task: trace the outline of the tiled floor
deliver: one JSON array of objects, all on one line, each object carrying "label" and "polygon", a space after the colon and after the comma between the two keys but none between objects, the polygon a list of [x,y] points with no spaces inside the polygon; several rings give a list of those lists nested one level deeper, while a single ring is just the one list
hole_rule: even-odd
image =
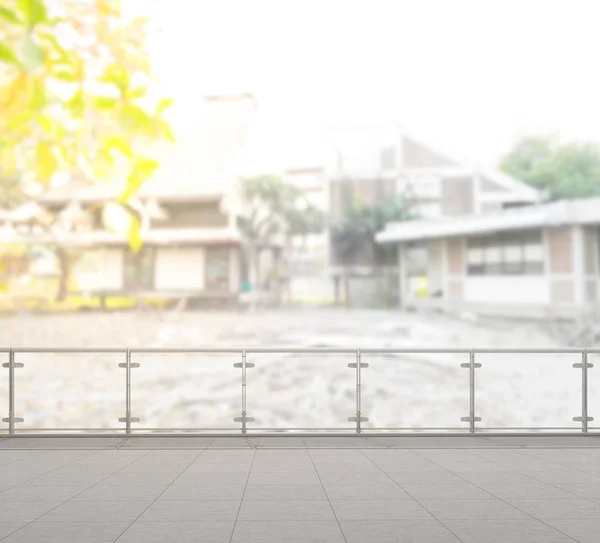
[{"label": "tiled floor", "polygon": [[175,437],[145,438],[0,438],[0,542],[150,543],[154,542],[201,543],[337,542],[358,543],[457,543],[556,543],[569,542],[598,543],[600,530],[600,437],[575,436],[567,438],[533,437],[511,438],[472,437],[242,438]]}]

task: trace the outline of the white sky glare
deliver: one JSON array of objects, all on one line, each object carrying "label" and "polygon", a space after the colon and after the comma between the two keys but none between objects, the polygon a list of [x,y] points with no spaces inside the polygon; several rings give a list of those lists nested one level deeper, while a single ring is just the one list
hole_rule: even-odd
[{"label": "white sky glare", "polygon": [[521,135],[555,133],[569,139],[600,139],[600,0],[438,0],[302,1],[152,0],[150,10],[165,30],[150,48],[157,75],[165,82],[165,92],[190,109],[202,93],[252,92],[260,104],[250,142],[251,169],[264,170],[301,165],[314,160],[322,128],[333,124],[372,121],[397,122],[409,132],[477,164],[493,164]]}]

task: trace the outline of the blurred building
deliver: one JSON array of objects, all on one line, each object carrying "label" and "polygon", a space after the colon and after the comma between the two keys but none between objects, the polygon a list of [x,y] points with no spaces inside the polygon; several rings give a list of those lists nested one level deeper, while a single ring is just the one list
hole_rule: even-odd
[{"label": "blurred building", "polygon": [[[433,308],[451,311],[471,311],[482,314],[513,317],[556,318],[574,318],[596,311],[600,300],[600,197],[581,200],[564,201],[484,214],[389,224],[376,238],[380,243],[398,246],[400,302],[402,308]],[[425,272],[429,291],[416,297],[409,287],[409,268],[406,263],[406,257],[413,242],[423,244],[426,254]]]},{"label": "blurred building", "polygon": [[184,104],[174,104],[173,127],[177,140],[175,144],[157,147],[154,152],[161,165],[156,174],[146,183],[129,203],[141,219],[143,247],[137,254],[130,250],[126,231],[112,231],[105,226],[111,218],[119,220],[119,210],[106,204],[117,199],[123,189],[119,185],[90,180],[74,179],[63,185],[50,188],[35,197],[35,205],[48,212],[66,217],[70,209],[76,217],[76,211],[96,205],[96,210],[85,215],[85,219],[51,231],[32,227],[12,231],[5,242],[58,246],[78,252],[72,272],[78,293],[105,296],[134,293],[157,294],[177,297],[206,298],[227,300],[237,298],[242,280],[247,271],[244,265],[242,241],[236,219],[241,211],[238,195],[238,160],[252,115],[258,105],[252,95],[233,95],[207,96],[191,110]]},{"label": "blurred building", "polygon": [[[529,186],[494,169],[482,169],[466,164],[401,131],[397,125],[387,125],[339,127],[331,131],[332,149],[326,172],[329,191],[329,212],[332,223],[339,222],[356,202],[366,206],[375,206],[393,198],[402,196],[410,200],[415,214],[424,219],[431,219],[476,215],[539,202],[544,196]],[[376,262],[372,249],[367,243],[349,255],[341,255],[332,236],[329,251],[329,272],[334,282],[337,300],[350,305],[397,305],[400,298],[397,255],[394,251],[388,252],[383,262]],[[414,238],[405,259],[405,266],[409,267],[408,283],[413,291],[418,290],[419,280],[425,275],[426,255],[419,238]]]}]

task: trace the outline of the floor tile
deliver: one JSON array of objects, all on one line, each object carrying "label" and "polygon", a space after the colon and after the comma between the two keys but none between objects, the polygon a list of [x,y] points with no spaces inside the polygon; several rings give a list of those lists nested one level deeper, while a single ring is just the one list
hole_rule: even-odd
[{"label": "floor tile", "polygon": [[231,501],[156,501],[144,513],[137,522],[185,522],[208,521],[231,521],[235,520],[240,504],[239,500]]},{"label": "floor tile", "polygon": [[402,484],[401,487],[412,497],[417,500],[426,499],[489,499],[493,497],[487,492],[467,482],[459,484],[440,484],[436,485],[432,484]]},{"label": "floor tile", "polygon": [[316,472],[311,473],[305,472],[274,473],[268,472],[251,472],[248,481],[248,485],[255,485],[321,485],[321,480]]},{"label": "floor tile", "polygon": [[99,482],[107,477],[107,474],[91,474],[87,473],[77,474],[68,474],[52,472],[35,478],[35,484],[42,486],[65,486],[86,485],[90,486]]},{"label": "floor tile", "polygon": [[569,499],[577,497],[564,490],[541,482],[534,482],[526,484],[481,483],[478,485],[494,496],[498,498],[507,500],[512,499],[527,499],[531,498],[546,499]]},{"label": "floor tile", "polygon": [[256,500],[254,501],[244,501],[239,512],[238,520],[334,520],[335,518],[330,504],[328,500],[285,500],[271,501]]},{"label": "floor tile", "polygon": [[600,499],[600,485],[595,483],[583,483],[567,484],[557,483],[554,485],[561,489],[575,496],[587,499]]},{"label": "floor tile", "polygon": [[248,521],[238,520],[236,525],[231,543],[346,543],[337,522],[333,521]]},{"label": "floor tile", "polygon": [[386,520],[382,521],[364,520],[346,520],[340,522],[347,543],[461,543],[447,528],[435,520]]},{"label": "floor tile", "polygon": [[92,522],[96,521],[101,522],[133,522],[148,506],[151,503],[147,501],[98,501],[96,502],[72,501],[63,504],[46,514],[42,520],[45,522]]},{"label": "floor tile", "polygon": [[387,484],[385,485],[326,485],[325,490],[328,497],[333,500],[337,499],[344,500],[382,500],[393,499],[391,500],[405,499],[412,500],[412,498],[401,488],[394,484]]},{"label": "floor tile", "polygon": [[[400,484],[461,484],[465,481],[459,476],[446,471],[438,472],[423,472],[406,471],[402,472],[388,473],[389,477],[394,481]],[[497,481],[497,477],[493,479]]]},{"label": "floor tile", "polygon": [[391,520],[420,519],[433,518],[417,501],[401,499],[403,500],[330,500],[338,520]]},{"label": "floor tile", "polygon": [[244,497],[244,501],[261,500],[322,500],[327,499],[327,495],[321,485],[248,485],[245,490]]},{"label": "floor tile", "polygon": [[0,523],[7,522],[30,522],[40,517],[60,505],[61,502],[39,502],[25,501],[17,502],[17,501],[2,502],[0,509]]},{"label": "floor tile", "polygon": [[4,503],[10,501],[25,502],[23,501],[36,502],[64,502],[70,499],[84,491],[86,487],[81,485],[75,486],[66,486],[62,485],[58,486],[40,485],[33,483],[26,483],[0,493],[0,503]]},{"label": "floor tile", "polygon": [[6,522],[0,522],[0,538],[7,536],[12,533],[26,525],[24,523]]},{"label": "floor tile", "polygon": [[600,519],[545,519],[544,522],[554,528],[573,538],[580,543],[597,543],[599,539],[600,527]]},{"label": "floor tile", "polygon": [[329,472],[320,474],[320,479],[323,485],[343,485],[347,484],[362,485],[367,485],[371,484],[375,485],[388,483],[392,480],[386,474],[381,472],[374,474],[369,474],[351,473],[341,471],[343,472]]},{"label": "floor tile", "polygon": [[221,501],[241,500],[244,492],[244,485],[207,485],[191,484],[185,481],[180,482],[178,481],[165,490],[159,497],[159,501],[195,501],[199,500],[206,501],[206,500]]},{"label": "floor tile", "polygon": [[575,499],[553,499],[507,500],[510,504],[539,519],[600,519],[600,504],[583,499],[573,498]]},{"label": "floor tile", "polygon": [[128,526],[128,522],[33,522],[2,541],[6,543],[67,543],[71,542],[84,543],[112,543]]},{"label": "floor tile", "polygon": [[418,502],[435,517],[439,519],[508,519],[517,520],[531,518],[527,514],[501,500],[495,499],[467,500],[435,500],[425,499]]},{"label": "floor tile", "polygon": [[118,543],[164,543],[168,542],[185,543],[229,543],[234,525],[234,520],[229,521],[174,522],[134,522],[118,540]]},{"label": "floor tile", "polygon": [[73,501],[143,501],[150,502],[158,498],[167,487],[164,485],[157,485],[151,484],[151,480],[146,485],[138,484],[134,485],[124,484],[110,484],[100,483],[86,490],[73,498]]},{"label": "floor tile", "polygon": [[574,543],[571,538],[535,519],[528,520],[443,520],[442,523],[464,543]]}]

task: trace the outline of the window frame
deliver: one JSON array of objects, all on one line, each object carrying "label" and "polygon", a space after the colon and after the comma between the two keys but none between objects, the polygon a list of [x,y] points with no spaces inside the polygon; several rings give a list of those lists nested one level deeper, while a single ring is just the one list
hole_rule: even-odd
[{"label": "window frame", "polygon": [[[540,276],[545,274],[546,264],[545,259],[543,230],[539,229],[510,231],[479,236],[468,237],[466,243],[466,276],[505,276],[509,277],[530,276]],[[526,259],[526,247],[535,247],[540,249],[539,253],[540,259]],[[498,250],[500,254],[499,262],[487,262],[488,254],[490,250]],[[518,248],[519,258],[506,259],[507,251]],[[474,262],[470,259],[473,251],[481,250],[481,256]]]}]

